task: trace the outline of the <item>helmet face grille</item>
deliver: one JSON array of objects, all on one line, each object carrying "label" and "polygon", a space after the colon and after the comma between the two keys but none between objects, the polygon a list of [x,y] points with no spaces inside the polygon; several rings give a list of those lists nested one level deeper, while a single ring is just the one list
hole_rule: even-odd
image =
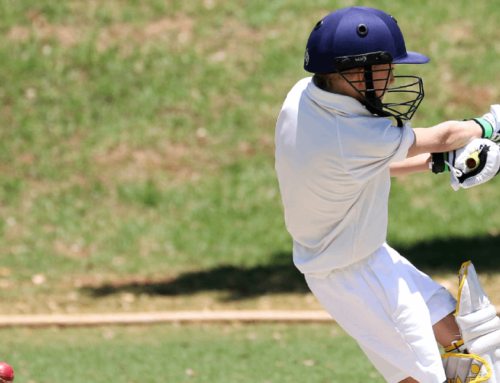
[{"label": "helmet face grille", "polygon": [[[374,69],[370,64],[361,71],[343,71],[339,73],[361,97],[363,103],[370,112],[382,117],[392,117],[396,119],[398,126],[402,126],[404,121],[409,121],[413,116],[422,101],[424,97],[424,91],[422,79],[416,76],[394,76],[394,82],[395,86],[388,86],[392,70],[388,64],[386,69]],[[354,81],[350,81],[348,74],[361,73],[364,75],[364,80]],[[357,85],[355,85],[363,82],[365,90],[359,91]]]},{"label": "helmet face grille", "polygon": [[392,87],[387,90],[387,95],[385,98],[386,103],[382,103],[383,107],[388,113],[397,118],[398,117],[404,120],[410,120],[413,116],[423,99],[425,94],[424,93],[423,83],[421,78],[416,76],[395,76],[395,81],[399,86]]}]

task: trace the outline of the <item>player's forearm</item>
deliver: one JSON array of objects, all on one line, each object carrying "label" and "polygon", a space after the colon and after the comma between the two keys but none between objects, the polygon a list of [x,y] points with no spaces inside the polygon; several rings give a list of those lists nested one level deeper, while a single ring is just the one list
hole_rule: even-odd
[{"label": "player's forearm", "polygon": [[430,128],[418,128],[414,129],[415,136],[415,140],[408,152],[408,157],[412,157],[424,153],[440,153],[458,149],[468,144],[475,138],[480,138],[483,132],[480,126],[474,121],[448,121]]},{"label": "player's forearm", "polygon": [[429,153],[424,153],[413,157],[407,158],[403,161],[390,164],[390,171],[391,177],[395,177],[405,175],[422,172],[430,171],[429,165],[431,160],[431,157]]}]

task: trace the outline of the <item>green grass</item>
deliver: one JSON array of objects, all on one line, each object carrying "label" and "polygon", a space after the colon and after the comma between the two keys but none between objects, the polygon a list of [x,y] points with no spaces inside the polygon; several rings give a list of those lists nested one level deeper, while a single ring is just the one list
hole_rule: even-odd
[{"label": "green grass", "polygon": [[5,352],[0,358],[13,366],[17,381],[33,381],[38,383],[89,382],[145,382],[206,382],[223,383],[246,382],[267,383],[296,382],[380,382],[384,381],[359,348],[356,342],[336,326],[328,325],[212,325],[192,326],[116,327],[81,329],[1,330]]},{"label": "green grass", "polygon": [[[97,283],[140,275],[153,280],[174,278],[182,274],[232,266],[245,269],[272,266],[275,254],[291,254],[291,239],[286,231],[274,164],[274,125],[282,103],[294,82],[307,75],[301,68],[304,46],[312,26],[329,11],[353,4],[349,1],[318,1],[312,4],[294,0],[238,2],[207,0],[198,2],[168,1],[114,1],[102,2],[41,0],[37,2],[7,0],[0,3],[0,29],[5,37],[0,42],[0,294],[10,299],[29,300],[44,294],[65,294],[76,279],[87,276]],[[500,7],[482,2],[419,1],[409,4],[372,0],[356,4],[379,7],[394,15],[403,29],[409,49],[428,54],[432,60],[429,65],[401,67],[400,72],[423,76],[427,96],[414,119],[414,126],[429,126],[446,119],[459,119],[482,115],[500,94],[494,85],[500,78],[495,63],[498,50],[495,25],[500,15]],[[409,254],[416,263],[434,273],[444,272],[435,260],[436,253],[454,254],[445,271],[451,271],[481,243],[485,246],[483,267],[498,270],[492,260],[500,225],[496,201],[500,199],[500,179],[468,191],[453,192],[446,176],[425,175],[394,180],[391,198],[389,242]],[[32,276],[43,273],[47,282],[33,286]]]},{"label": "green grass", "polygon": [[[286,231],[274,164],[274,124],[285,96],[298,79],[309,75],[302,70],[303,51],[312,26],[332,10],[354,4],[353,0],[304,2],[299,0],[247,1],[166,1],[5,0],[0,2],[0,217],[0,313],[147,311],[195,309],[320,309],[291,262],[291,239]],[[114,327],[83,329],[3,330],[0,358],[14,365],[17,381],[46,382],[285,382],[383,381],[353,341],[336,327],[300,325]],[[399,67],[398,72],[423,76],[426,97],[414,119],[414,126],[430,126],[447,119],[460,119],[483,115],[499,97],[497,24],[500,8],[491,2],[449,1],[398,2],[370,0],[355,4],[380,7],[395,16],[407,39],[407,48],[431,56],[430,65]],[[388,241],[423,269],[438,277],[456,272],[461,262],[472,258],[480,272],[498,273],[500,178],[472,190],[453,192],[446,177],[427,174],[393,180]],[[494,274],[489,287],[500,286]]]}]

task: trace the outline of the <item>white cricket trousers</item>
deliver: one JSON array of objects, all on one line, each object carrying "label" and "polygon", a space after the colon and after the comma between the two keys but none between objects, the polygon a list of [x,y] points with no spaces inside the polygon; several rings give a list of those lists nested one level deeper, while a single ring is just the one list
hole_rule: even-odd
[{"label": "white cricket trousers", "polygon": [[344,330],[354,338],[377,369],[389,383],[396,383],[408,377],[412,377],[421,383],[443,383],[446,379],[438,347],[432,326],[456,309],[456,301],[446,289],[418,270],[407,260],[385,243],[369,257],[343,268],[333,270],[324,280],[307,275],[306,280],[311,290],[322,305]]}]

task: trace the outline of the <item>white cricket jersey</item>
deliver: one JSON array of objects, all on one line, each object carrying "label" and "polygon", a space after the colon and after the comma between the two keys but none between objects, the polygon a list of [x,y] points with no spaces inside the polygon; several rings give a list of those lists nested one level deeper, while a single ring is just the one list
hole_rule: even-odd
[{"label": "white cricket jersey", "polygon": [[370,255],[386,241],[388,218],[388,201],[390,189],[390,163],[404,160],[415,136],[408,121],[403,128],[395,127],[391,119],[373,116],[358,100],[351,97],[330,93],[319,89],[309,77],[298,82],[288,94],[278,118],[275,137],[276,145],[276,168],[285,211],[286,226],[293,239],[293,259],[300,272],[320,278],[326,277],[333,269],[347,266]]}]

